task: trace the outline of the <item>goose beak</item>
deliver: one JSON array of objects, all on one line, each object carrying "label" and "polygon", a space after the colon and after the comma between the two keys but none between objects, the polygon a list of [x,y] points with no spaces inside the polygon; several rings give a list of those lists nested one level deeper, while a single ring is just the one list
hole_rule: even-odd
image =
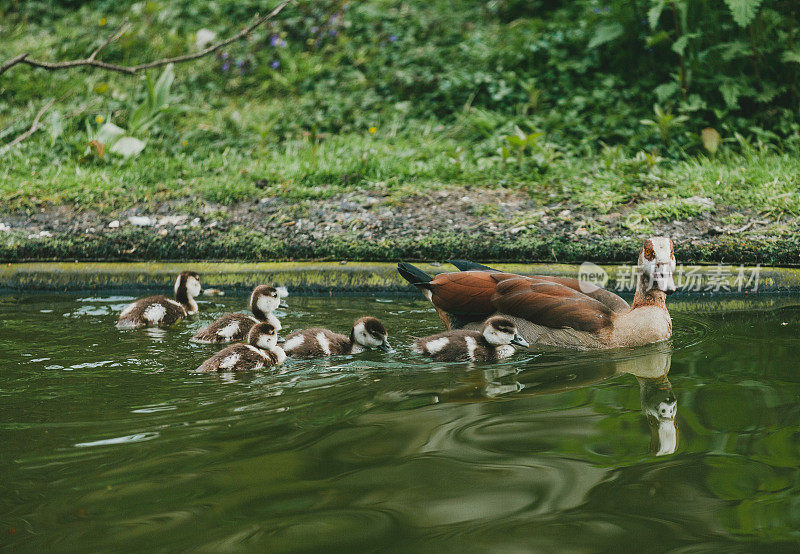
[{"label": "goose beak", "polygon": [[518,333],[516,333],[511,341],[511,344],[526,348],[530,346],[528,342]]},{"label": "goose beak", "polygon": [[385,352],[389,353],[394,351],[387,340],[385,340],[382,344],[378,346],[378,349],[384,352]]}]

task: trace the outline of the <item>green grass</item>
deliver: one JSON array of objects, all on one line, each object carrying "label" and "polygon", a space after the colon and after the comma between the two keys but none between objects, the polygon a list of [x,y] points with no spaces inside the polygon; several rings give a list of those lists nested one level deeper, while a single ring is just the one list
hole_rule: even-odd
[{"label": "green grass", "polygon": [[[85,159],[48,147],[48,136],[40,132],[9,155],[0,169],[0,190],[6,209],[32,210],[43,204],[72,204],[78,208],[109,212],[148,202],[182,199],[228,204],[273,196],[294,200],[326,198],[346,191],[359,190],[374,194],[386,194],[400,202],[407,196],[450,187],[520,189],[542,204],[575,202],[592,211],[603,213],[624,205],[633,206],[644,219],[683,219],[701,214],[704,206],[686,198],[704,197],[718,206],[755,210],[771,217],[800,214],[800,159],[794,155],[765,150],[707,158],[659,161],[652,165],[624,155],[611,160],[601,152],[593,155],[561,155],[545,168],[518,167],[515,161],[505,162],[477,146],[448,136],[447,129],[436,131],[423,127],[418,134],[379,128],[375,134],[365,132],[272,142],[260,139],[257,131],[239,130],[244,146],[217,148],[208,138],[196,133],[176,144],[161,138],[152,138],[140,157],[126,161]],[[203,126],[203,119],[187,119],[180,122],[188,128]],[[490,216],[491,207],[475,207]]]},{"label": "green grass", "polygon": [[[54,123],[47,114],[44,128],[0,159],[1,211],[33,211],[50,203],[111,214],[135,205],[183,199],[182,209],[192,211],[205,201],[228,205],[274,195],[298,203],[353,191],[386,196],[391,206],[438,189],[515,189],[525,192],[536,205],[578,205],[590,231],[602,232],[593,217],[622,209],[630,214],[623,226],[643,233],[655,222],[702,217],[710,200],[713,213],[728,213],[735,224],[743,211],[774,219],[800,216],[800,139],[788,122],[782,135],[761,127],[765,120],[748,122],[743,111],[724,110],[705,95],[706,107],[672,129],[670,145],[661,144],[658,133],[639,122],[652,114],[652,83],[633,83],[605,68],[609,61],[585,48],[592,29],[576,28],[569,8],[596,20],[591,4],[534,13],[513,3],[493,11],[483,2],[467,2],[457,11],[447,2],[401,4],[384,0],[352,4],[343,14],[344,26],[313,43],[311,29],[342,6],[328,1],[290,6],[272,30],[260,29],[248,40],[225,51],[248,71],[222,71],[222,59],[213,56],[177,66],[170,101],[160,120],[139,138],[148,143],[140,156],[126,161],[107,153],[101,160],[88,146],[100,117],[126,128],[146,95],[145,78],[84,69],[51,72],[19,66],[0,77],[0,145],[24,130],[47,98],[58,99],[50,112],[63,117],[63,134],[50,138]],[[73,9],[44,2],[15,3],[4,16],[0,60],[29,49],[35,57],[57,60],[82,57],[96,47],[124,15],[131,19],[132,30],[102,53],[101,58],[121,63],[136,63],[192,50],[195,32],[204,26],[224,35],[241,26],[263,4],[254,2],[145,2],[136,5],[102,0]],[[500,153],[517,126],[526,132],[541,131],[543,137],[518,160],[514,154],[504,160]],[[716,158],[705,154],[697,135],[702,126],[714,124],[724,138]],[[499,216],[493,205],[478,204],[473,212],[489,219]],[[287,48],[268,46],[271,32],[287,39]]]}]

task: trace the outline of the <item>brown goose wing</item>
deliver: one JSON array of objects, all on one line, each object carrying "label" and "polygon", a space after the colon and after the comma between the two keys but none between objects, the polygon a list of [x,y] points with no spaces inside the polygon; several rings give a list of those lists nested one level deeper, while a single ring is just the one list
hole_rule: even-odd
[{"label": "brown goose wing", "polygon": [[496,291],[498,282],[515,276],[511,274],[491,273],[480,271],[466,271],[458,273],[444,273],[438,275],[427,285],[431,292],[431,300],[434,306],[451,314],[466,315],[490,315],[496,311],[492,303],[492,298]]},{"label": "brown goose wing", "polygon": [[[630,310],[630,305],[622,298],[616,294],[608,290],[594,286],[575,278],[571,278],[551,276],[541,276],[537,275],[530,278],[557,283],[584,294],[589,297],[599,301],[610,309],[615,312],[626,312]],[[587,285],[595,289],[590,292],[586,292],[581,288],[582,284],[585,289]]]},{"label": "brown goose wing", "polygon": [[607,306],[599,301],[560,283],[518,276],[499,281],[491,301],[497,312],[525,319],[533,323],[552,328],[571,328],[582,331],[596,332],[612,324],[613,311]]}]

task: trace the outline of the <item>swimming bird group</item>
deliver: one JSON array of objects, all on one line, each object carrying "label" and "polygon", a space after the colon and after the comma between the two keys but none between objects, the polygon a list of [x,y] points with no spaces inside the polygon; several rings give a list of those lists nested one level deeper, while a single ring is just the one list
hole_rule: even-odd
[{"label": "swimming bird group", "polygon": [[[666,296],[675,291],[673,276],[676,264],[672,241],[666,237],[652,237],[644,242],[638,258],[638,280],[632,306],[614,293],[578,279],[539,275],[526,276],[503,272],[477,263],[457,260],[450,262],[461,271],[431,276],[409,263],[398,263],[399,274],[419,289],[433,305],[446,329],[443,333],[416,339],[412,346],[412,352],[440,361],[492,362],[513,356],[517,347],[543,345],[576,349],[591,349],[639,346],[667,339],[672,335],[671,319],[665,303]],[[288,357],[306,357],[357,354],[366,350],[391,351],[386,327],[377,319],[368,315],[354,321],[348,336],[324,328],[314,327],[289,333],[280,347],[278,333],[283,329],[274,312],[288,293],[285,288],[260,285],[250,295],[248,306],[252,314],[234,313],[224,315],[195,333],[191,340],[198,343],[234,343],[204,361],[196,370],[226,372],[267,368],[281,364]],[[195,299],[202,291],[198,274],[184,270],[176,280],[173,299],[162,296],[143,297],[127,306],[119,316],[117,328],[128,329],[149,326],[170,326],[199,310]]]}]

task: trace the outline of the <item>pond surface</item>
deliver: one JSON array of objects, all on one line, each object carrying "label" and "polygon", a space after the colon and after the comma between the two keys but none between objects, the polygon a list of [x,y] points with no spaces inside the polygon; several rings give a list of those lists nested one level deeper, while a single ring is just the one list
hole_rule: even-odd
[{"label": "pond surface", "polygon": [[208,375],[189,373],[218,347],[187,342],[195,330],[226,311],[242,309],[246,296],[213,297],[201,303],[201,314],[170,330],[116,331],[116,315],[133,296],[126,292],[101,294],[0,294],[0,545],[16,551],[307,551],[311,550],[624,552],[795,551],[800,547],[800,312],[800,299],[712,302],[685,299],[670,302],[676,334],[670,343],[640,349],[598,353],[527,351],[499,365],[432,363],[410,353],[411,338],[439,331],[439,320],[427,302],[417,297],[290,297],[280,316],[285,331],[321,324],[344,332],[358,315],[375,315],[385,322],[396,353],[286,362],[279,373]]}]

